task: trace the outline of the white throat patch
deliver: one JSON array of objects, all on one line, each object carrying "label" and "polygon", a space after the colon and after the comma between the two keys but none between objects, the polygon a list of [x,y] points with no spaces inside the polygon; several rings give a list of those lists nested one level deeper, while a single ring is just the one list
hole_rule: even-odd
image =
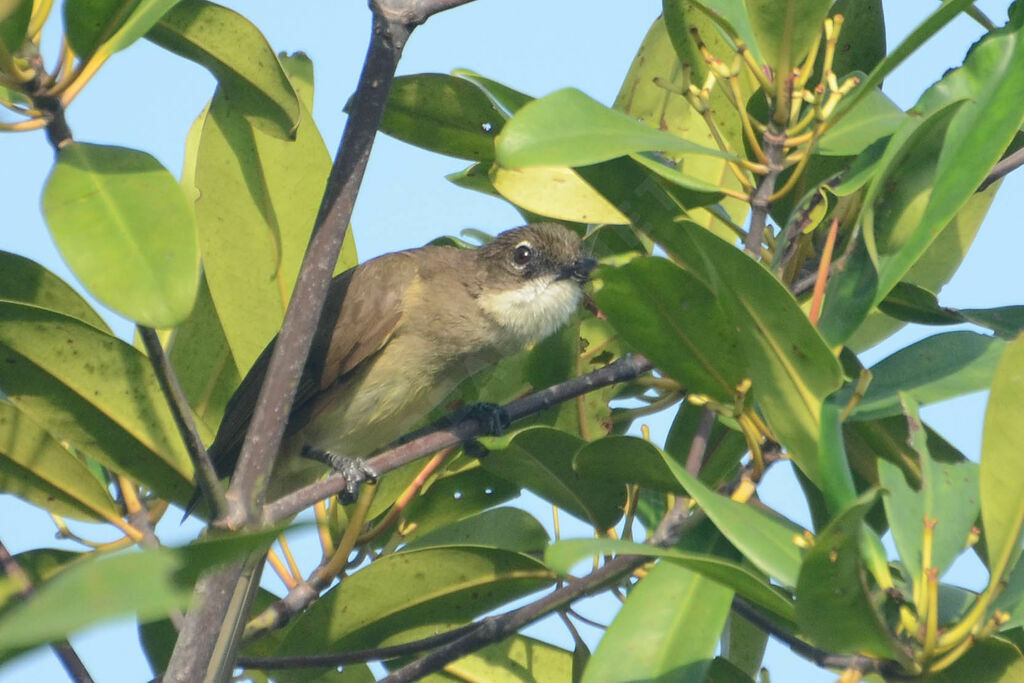
[{"label": "white throat patch", "polygon": [[577,308],[582,298],[582,291],[578,283],[571,279],[556,280],[551,278],[535,278],[526,282],[518,288],[494,293],[483,293],[478,299],[479,305],[494,321],[504,328],[523,345],[547,337],[564,324]]}]

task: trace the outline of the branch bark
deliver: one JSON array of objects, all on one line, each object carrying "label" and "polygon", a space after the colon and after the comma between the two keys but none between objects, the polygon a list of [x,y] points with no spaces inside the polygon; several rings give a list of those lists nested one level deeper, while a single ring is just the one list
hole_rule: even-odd
[{"label": "branch bark", "polygon": [[760,256],[770,203],[770,198],[774,192],[777,179],[782,169],[783,159],[783,145],[785,141],[785,133],[777,130],[773,124],[769,125],[763,136],[763,147],[768,164],[768,172],[761,180],[750,202],[751,208],[751,225],[745,241],[745,250],[755,258]]}]

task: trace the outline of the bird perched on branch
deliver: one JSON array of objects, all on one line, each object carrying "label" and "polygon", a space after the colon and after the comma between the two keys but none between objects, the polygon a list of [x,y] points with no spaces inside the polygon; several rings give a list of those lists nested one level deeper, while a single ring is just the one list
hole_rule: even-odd
[{"label": "bird perched on branch", "polygon": [[[287,424],[283,445],[271,476],[268,495],[276,497],[316,480],[327,463],[346,476],[348,498],[354,497],[362,480],[377,476],[361,459],[411,430],[463,380],[561,327],[580,305],[583,285],[596,262],[584,253],[579,235],[555,223],[536,223],[506,231],[476,249],[430,246],[382,255],[333,278]],[[219,476],[232,474],[266,373],[275,340],[264,350],[231,398],[215,439],[209,450]]]}]

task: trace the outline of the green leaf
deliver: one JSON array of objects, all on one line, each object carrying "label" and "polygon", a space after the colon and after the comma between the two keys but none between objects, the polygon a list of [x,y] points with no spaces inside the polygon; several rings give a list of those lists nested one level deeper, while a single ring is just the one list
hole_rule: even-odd
[{"label": "green leaf", "polygon": [[[50,548],[38,548],[19,553],[13,557],[24,572],[31,586],[38,586],[69,566],[74,562],[86,557],[85,553],[75,552]],[[0,614],[8,608],[16,601],[21,599],[21,593],[25,587],[22,581],[14,575],[6,575],[0,578]],[[0,650],[0,662],[4,659],[6,653]]]},{"label": "green leaf", "polygon": [[486,681],[490,683],[521,683],[527,681],[571,681],[574,664],[574,654],[562,648],[526,636],[516,635],[462,657],[444,668],[445,675],[435,675],[421,679],[429,683],[454,680],[469,681]]},{"label": "green leaf", "polygon": [[[901,414],[898,392],[905,392],[920,404],[928,404],[985,389],[991,382],[999,359],[1006,345],[1001,339],[968,331],[955,331],[931,336],[904,348],[881,361],[870,369],[873,377],[862,399],[851,415],[852,419],[862,420]],[[852,389],[847,389],[837,395],[835,403],[843,406],[850,397]]]},{"label": "green leaf", "polygon": [[819,647],[836,652],[866,652],[879,657],[892,657],[894,652],[887,629],[872,603],[859,557],[860,536],[866,514],[876,500],[877,492],[873,489],[850,504],[816,537],[813,547],[808,551],[801,567],[797,587],[796,613],[801,632],[805,634]]},{"label": "green leaf", "polygon": [[974,683],[1012,683],[1024,679],[1024,656],[1015,645],[999,637],[990,637],[974,645],[948,668],[938,673],[927,676],[924,680],[928,683],[960,683],[967,681]]},{"label": "green leaf", "polygon": [[16,407],[4,401],[0,401],[0,490],[14,495],[55,514],[97,522],[120,517],[119,509],[102,483],[94,477],[86,465]]},{"label": "green leaf", "polygon": [[872,90],[857,106],[853,108],[834,124],[816,143],[815,152],[823,155],[846,156],[858,155],[877,140],[893,134],[906,118],[906,114],[893,102],[879,90]]},{"label": "green leaf", "polygon": [[148,359],[133,347],[81,321],[38,308],[11,303],[0,303],[0,392],[50,434],[74,447],[78,451],[117,472],[126,473],[167,500],[186,501],[192,490],[192,467]]},{"label": "green leaf", "polygon": [[[696,30],[710,52],[727,60],[732,50],[730,42],[719,30],[718,23],[709,16],[707,7],[689,0],[668,0],[662,3],[664,18],[655,20],[643,41],[612,107],[640,122],[705,147],[717,147],[718,143],[704,118],[694,110],[680,93],[687,85],[682,64],[687,63],[691,70],[690,81],[703,84],[708,68],[690,30]],[[684,171],[687,178],[702,178],[707,188],[725,188],[740,192],[744,190],[724,159],[702,155],[674,155],[666,157],[675,163],[677,177],[671,182],[679,182],[678,172]],[[740,116],[722,87],[710,91],[711,117],[721,138],[732,152],[740,153],[745,149]],[[741,29],[741,35],[752,37],[741,0],[728,3],[719,2],[711,3]],[[728,237],[728,228],[707,209],[698,208],[688,211],[691,219],[723,237]],[[718,204],[734,223],[742,224],[749,209],[749,204],[734,197],[723,197]],[[741,70],[737,80],[744,98],[752,95],[758,86],[747,70]],[[657,168],[647,165],[658,173],[666,174],[666,167]],[[746,43],[756,49],[751,39]]]},{"label": "green leaf", "polygon": [[445,155],[477,161],[494,159],[494,139],[501,130],[507,116],[493,103],[484,90],[467,79],[443,74],[427,73],[400,77],[394,80],[380,127],[381,131],[410,144]]},{"label": "green leaf", "polygon": [[819,417],[822,402],[841,385],[841,373],[838,361],[788,290],[764,267],[739,250],[692,223],[683,221],[672,225],[650,223],[648,231],[673,257],[693,273],[706,277],[722,308],[740,332],[738,336],[756,397],[770,426],[798,465],[813,481],[817,476]]},{"label": "green leaf", "polygon": [[993,330],[999,337],[1010,340],[1016,337],[1024,328],[1024,306],[1018,305],[999,307],[988,309],[956,309],[940,306],[935,294],[925,288],[906,282],[899,282],[879,305],[879,309],[887,315],[908,322],[932,325],[950,325],[968,322]]},{"label": "green leaf", "polygon": [[788,77],[792,70],[802,63],[811,47],[821,34],[823,21],[826,17],[832,4],[829,0],[744,0],[757,45],[768,64],[781,79]]},{"label": "green leaf", "polygon": [[926,432],[917,412],[917,405],[908,399],[905,404],[911,446],[918,455],[922,477],[919,491],[912,488],[899,468],[883,459],[878,459],[879,482],[888,491],[883,500],[896,547],[911,579],[916,583],[920,580],[922,569],[921,552],[925,517],[936,520],[933,535],[930,567],[937,568],[940,575],[965,548],[968,535],[977,518],[979,507],[978,466],[970,461],[954,462],[940,462],[933,459],[928,448]]},{"label": "green leaf", "polygon": [[146,326],[168,328],[176,325],[187,317],[195,299],[199,269],[199,258],[194,217],[176,180],[154,157],[137,150],[72,142],[60,149],[57,162],[46,183],[41,204],[53,239],[70,268],[94,296],[112,309]]},{"label": "green leaf", "polygon": [[503,113],[508,114],[503,118],[508,118],[526,104],[536,98],[492,80],[466,69],[456,69],[452,71],[452,75],[470,82],[482,90],[487,96]]},{"label": "green leaf", "polygon": [[202,540],[185,547],[153,549],[101,557],[76,564],[57,574],[49,581],[37,587],[32,599],[13,606],[0,616],[0,640],[7,648],[31,646],[63,638],[91,624],[132,613],[143,621],[161,617],[170,610],[186,608],[195,581],[201,572],[268,543],[281,530],[274,529],[248,535],[235,534],[214,540]]},{"label": "green leaf", "polygon": [[536,427],[519,432],[504,450],[492,453],[481,461],[483,468],[529,489],[542,498],[600,529],[610,528],[621,517],[625,499],[625,488],[602,480],[586,477],[572,469],[573,456],[586,442],[563,431],[545,427]]},{"label": "green leaf", "polygon": [[72,287],[59,277],[41,265],[25,257],[0,250],[0,301],[5,301],[30,305],[50,310],[79,319],[105,332],[109,332],[109,328],[99,315]]},{"label": "green leaf", "polygon": [[[744,680],[749,681],[760,672],[769,636],[766,632],[735,612],[730,615],[728,626],[722,640],[722,656],[734,670],[747,676]],[[713,678],[717,663],[722,659],[716,659],[709,674],[710,683],[733,681],[733,678]]]},{"label": "green leaf", "polygon": [[176,327],[167,345],[167,353],[186,398],[198,417],[213,431],[220,423],[228,402],[242,379],[233,358],[211,297],[206,279],[203,274],[196,303],[189,317]]},{"label": "green leaf", "polygon": [[973,4],[974,0],[947,0],[904,38],[904,40],[890,51],[888,55],[877,64],[854,92],[842,99],[833,116],[842,116],[845,111],[857,105],[861,99],[880,86],[883,79],[925,42],[934,36],[948,23],[958,16],[962,10]]},{"label": "green leaf", "polygon": [[822,409],[819,443],[819,465],[821,488],[829,513],[836,514],[856,498],[857,494],[845,451],[840,418],[841,409],[834,404],[825,404]]},{"label": "green leaf", "polygon": [[64,23],[70,45],[76,54],[84,60],[94,56],[104,59],[121,50],[145,35],[178,0],[66,0],[63,9]]},{"label": "green leaf", "polygon": [[801,561],[801,551],[794,542],[794,537],[802,536],[803,529],[785,519],[771,515],[759,509],[734,501],[711,490],[690,474],[670,456],[664,453],[663,458],[670,469],[691,497],[695,499],[722,534],[753,564],[779,582],[782,586],[790,588],[795,586]]},{"label": "green leaf", "polygon": [[425,491],[411,501],[403,516],[404,521],[413,525],[412,531],[404,537],[410,543],[434,530],[442,530],[459,521],[469,519],[487,509],[511,500],[519,494],[519,487],[506,480],[491,474],[478,465],[433,481]]},{"label": "green leaf", "polygon": [[573,169],[563,166],[545,166],[511,169],[493,165],[488,173],[491,186],[503,197],[516,206],[546,217],[574,222],[624,224],[629,220],[584,181],[579,176]]},{"label": "green leaf", "polygon": [[[722,657],[715,657],[712,661],[705,679],[705,683],[752,683],[754,679],[749,674],[729,660]],[[729,628],[735,623],[736,615],[732,614],[727,625]]]},{"label": "green leaf", "polygon": [[531,515],[519,509],[507,507],[501,507],[481,513],[436,529],[419,537],[405,546],[404,550],[409,550],[430,547],[460,545],[471,545],[501,549],[524,553],[542,551],[550,540],[543,526]]},{"label": "green leaf", "polygon": [[[696,10],[705,15],[716,28],[731,36],[738,36],[748,47],[757,62],[762,62],[744,0],[685,0],[681,3],[677,0],[669,0],[663,4],[666,20],[673,34],[674,43],[680,43],[677,35],[680,31],[672,28],[674,21],[671,16],[678,11],[675,6],[681,4],[685,7],[690,4],[690,10]],[[680,50],[680,61],[686,62],[688,51]]]},{"label": "green leaf", "polygon": [[666,467],[657,447],[647,441],[636,437],[615,435],[603,438],[585,445],[578,451],[573,460],[573,468],[584,476],[624,484],[638,484],[644,488],[683,494],[684,490],[675,479],[670,470]]},{"label": "green leaf", "polygon": [[728,158],[733,156],[642,125],[624,114],[605,107],[577,89],[562,89],[523,106],[501,131],[496,141],[496,159],[505,169],[532,166],[583,166],[640,151],[660,151],[699,154]]},{"label": "green leaf", "polygon": [[289,655],[355,649],[401,643],[442,632],[511,601],[552,585],[556,577],[540,563],[527,555],[490,548],[450,546],[407,551],[382,556],[366,567],[352,574],[314,603],[302,618],[304,627],[290,631],[276,654]]},{"label": "green leaf", "polygon": [[595,301],[624,340],[634,348],[646,355],[663,371],[679,382],[690,392],[704,394],[724,403],[733,402],[737,388],[746,375],[735,328],[720,308],[713,295],[699,279],[663,258],[643,256],[615,269],[603,268],[594,277],[602,285],[594,294]]},{"label": "green leaf", "polygon": [[[216,310],[239,372],[244,374],[279,329],[315,219],[332,160],[307,109],[303,105],[295,141],[282,140],[252,129],[241,112],[221,92],[216,95],[203,121],[194,181],[200,194],[195,207],[205,274]],[[349,229],[336,272],[352,267],[356,262],[354,243]]]},{"label": "green leaf", "polygon": [[998,364],[992,385],[985,417],[980,469],[981,516],[988,555],[988,565],[994,581],[1001,580],[1019,550],[1022,527],[1024,523],[1024,478],[1012,474],[1021,472],[1024,467],[1024,423],[1020,419],[1020,398],[1024,393],[1024,336],[1007,345]]},{"label": "green leaf", "polygon": [[0,8],[0,54],[12,55],[18,52],[25,40],[33,8],[33,0],[7,0]]},{"label": "green leaf", "polygon": [[579,561],[595,555],[639,555],[664,558],[681,565],[735,591],[739,595],[764,608],[779,618],[792,622],[795,618],[793,602],[759,573],[737,562],[714,555],[612,539],[570,539],[558,541],[545,550],[545,563],[563,576]]},{"label": "green leaf", "polygon": [[709,667],[731,606],[733,592],[675,563],[660,562],[633,588],[616,617],[603,636],[584,673],[583,683],[634,680],[665,680],[702,683]]},{"label": "green leaf", "polygon": [[951,72],[922,96],[917,109],[924,110],[963,98],[967,98],[951,120],[936,164],[934,178],[922,217],[898,250],[879,259],[879,287],[876,303],[902,278],[972,195],[993,166],[997,162],[1024,121],[1024,106],[1018,94],[1024,89],[1024,42],[1021,35],[1024,13],[1015,12],[1006,27],[990,33],[971,49],[962,67]]},{"label": "green leaf", "polygon": [[243,16],[227,8],[202,0],[179,0],[146,35],[148,39],[167,50],[203,66],[213,74],[227,99],[256,128],[273,136],[286,139],[294,137],[300,114],[298,99],[272,48],[256,26]]},{"label": "green leaf", "polygon": [[[705,457],[698,479],[714,489],[730,480],[738,473],[738,467],[741,459],[748,450],[747,442],[740,431],[725,425],[722,419],[716,419],[707,442]],[[664,444],[664,450],[678,462],[685,463],[699,428],[701,412],[705,409],[688,402],[681,403]]]}]

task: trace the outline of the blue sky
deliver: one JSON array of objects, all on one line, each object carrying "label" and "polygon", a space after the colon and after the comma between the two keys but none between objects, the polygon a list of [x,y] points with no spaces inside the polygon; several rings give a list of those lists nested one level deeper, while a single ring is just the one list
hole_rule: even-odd
[{"label": "blue sky", "polygon": [[[576,87],[610,105],[640,42],[662,5],[654,0],[518,0],[514,2],[478,1],[434,18],[413,33],[398,73],[445,72],[462,66],[537,96],[568,86]],[[139,148],[154,155],[177,176],[181,170],[184,134],[213,91],[214,81],[207,72],[144,41],[114,57],[71,105],[67,118],[77,140]],[[353,219],[355,239],[362,260],[386,251],[417,246],[441,234],[455,234],[469,226],[493,233],[521,222],[517,213],[503,202],[454,187],[443,178],[467,163],[425,152],[383,136],[377,140]],[[365,3],[283,3],[267,0],[225,2],[253,20],[277,51],[304,51],[315,61],[317,87],[314,116],[330,150],[335,150],[345,121],[342,107],[354,88],[365,51],[370,18]],[[960,272],[939,297],[943,305],[981,307],[1023,303],[1024,270],[1018,265],[1024,244],[1016,198],[1024,196],[1022,177],[1011,176],[1004,184]],[[41,132],[2,135],[0,148],[6,176],[0,184],[0,249],[27,255],[74,283],[50,240],[39,210],[39,196],[54,157]],[[885,92],[902,107],[910,107],[925,88],[960,60],[983,29],[962,16],[885,81]],[[135,681],[152,676],[138,648],[134,625],[129,621],[93,628],[71,639],[97,681]],[[985,396],[978,394],[924,409],[924,418],[973,460],[978,458]],[[45,514],[8,496],[0,495],[0,537],[13,553],[53,542],[53,526]],[[61,680],[64,673],[45,648],[0,670],[0,681]],[[926,1],[887,0],[886,15],[890,48],[939,3]],[[765,501],[806,523],[806,515],[786,468],[776,468],[761,489]],[[835,675],[818,670],[773,644],[766,662],[776,680],[833,680]],[[864,355],[869,364],[913,340],[936,332],[921,328],[904,330],[893,342]],[[974,561],[959,562],[949,574],[970,587],[984,582],[984,574]],[[160,526],[171,542],[186,542],[198,532],[198,526],[177,527],[176,519]],[[536,627],[529,633],[569,645],[565,631],[555,624]],[[1008,1],[977,2],[997,24],[1004,20]],[[589,616],[607,621],[609,603],[598,602],[584,610]],[[51,64],[57,27],[49,27],[43,49]],[[107,315],[121,337],[130,337],[131,325]],[[546,524],[551,515],[545,506],[528,506]],[[664,420],[653,419],[654,432],[665,430]]]}]

